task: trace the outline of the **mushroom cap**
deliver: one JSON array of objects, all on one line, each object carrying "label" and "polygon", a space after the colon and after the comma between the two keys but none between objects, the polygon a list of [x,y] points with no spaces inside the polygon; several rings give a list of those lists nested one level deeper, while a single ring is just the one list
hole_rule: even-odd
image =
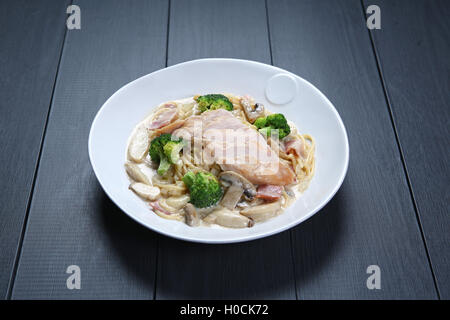
[{"label": "mushroom cap", "polygon": [[243,109],[249,121],[252,123],[258,118],[264,116],[264,106],[260,103],[253,104],[253,99],[247,96],[243,96],[245,97],[241,98],[240,102],[243,107]]},{"label": "mushroom cap", "polygon": [[[232,186],[230,185],[238,186],[242,189],[245,199],[251,201],[256,195],[256,187],[249,181],[237,172],[231,171],[225,171],[219,174],[219,181],[226,186]],[[235,199],[236,201],[235,206],[239,199]],[[243,193],[238,197],[240,198]],[[236,189],[235,187],[230,189]],[[235,194],[236,190],[233,190]]]},{"label": "mushroom cap", "polygon": [[186,225],[187,224],[190,226],[198,226],[199,224],[199,218],[195,208],[191,203],[187,203],[185,207],[184,208]]},{"label": "mushroom cap", "polygon": [[236,184],[240,185],[244,189],[251,189],[256,191],[256,187],[253,184],[240,174],[233,171],[224,171],[219,174],[219,181],[231,184]]}]

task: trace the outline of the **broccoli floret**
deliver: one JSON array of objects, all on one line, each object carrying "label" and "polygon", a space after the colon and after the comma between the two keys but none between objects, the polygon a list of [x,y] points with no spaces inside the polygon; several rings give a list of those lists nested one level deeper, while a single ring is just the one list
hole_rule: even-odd
[{"label": "broccoli floret", "polygon": [[288,135],[291,131],[286,119],[283,114],[271,114],[266,117],[262,117],[257,119],[254,124],[259,130],[262,134],[266,136],[270,136],[272,129],[278,129],[279,138],[282,139]]},{"label": "broccoli floret", "polygon": [[[175,163],[179,158],[179,152],[183,146],[181,138],[178,140],[172,141],[172,137],[171,134],[163,134],[158,137],[152,140],[150,145],[149,152],[152,161],[159,163],[159,166],[157,171],[159,175],[163,175],[170,169],[171,163]],[[178,152],[175,151],[178,149]],[[181,146],[179,149],[179,145]]]},{"label": "broccoli floret", "polygon": [[260,129],[266,126],[267,121],[267,117],[261,117],[257,119],[256,120],[254,123],[255,126]]},{"label": "broccoli floret", "polygon": [[184,145],[184,144],[181,139],[178,141],[170,141],[164,145],[163,150],[170,163],[174,164],[178,162],[180,158],[179,152],[183,149]]},{"label": "broccoli floret", "polygon": [[149,153],[152,160],[152,161],[156,162],[160,162],[161,156],[164,156],[163,148],[165,144],[171,141],[171,134],[163,134],[158,137],[154,138],[151,142]]},{"label": "broccoli floret", "polygon": [[185,184],[188,188],[189,189],[194,184],[195,178],[196,175],[191,171],[188,171],[184,176],[182,179]]},{"label": "broccoli floret", "polygon": [[157,173],[162,176],[170,169],[171,164],[167,158],[168,157],[163,156],[160,161],[158,169],[157,168]]},{"label": "broccoli floret", "polygon": [[265,127],[260,129],[259,128],[259,132],[265,136],[266,137],[270,137],[272,132],[272,130],[278,130],[278,136],[280,140],[288,135],[283,129],[274,129],[270,127]]},{"label": "broccoli floret", "polygon": [[269,127],[265,127],[258,130],[258,131],[266,137],[270,137],[271,135],[271,130],[273,130]]},{"label": "broccoli floret", "polygon": [[220,185],[216,177],[212,173],[199,172],[195,174],[190,171],[185,174],[183,181],[188,188],[190,193],[190,201],[195,207],[199,208],[203,208],[211,206],[216,204],[221,198],[223,194],[223,190]]},{"label": "broccoli floret", "polygon": [[203,112],[209,110],[224,109],[230,111],[234,110],[233,109],[233,105],[232,104],[227,97],[221,94],[209,94],[201,96],[200,96],[195,99],[198,103],[199,108],[200,112]]},{"label": "broccoli floret", "polygon": [[278,114],[272,114],[267,116],[267,125],[268,125],[276,129],[282,129],[289,132],[290,134],[290,128],[288,124],[286,119],[283,114]]}]

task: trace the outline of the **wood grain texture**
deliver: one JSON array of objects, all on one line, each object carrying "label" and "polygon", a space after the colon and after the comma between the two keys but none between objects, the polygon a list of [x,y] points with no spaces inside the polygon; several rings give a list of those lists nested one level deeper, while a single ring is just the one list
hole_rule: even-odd
[{"label": "wood grain texture", "polygon": [[[274,64],[294,72],[316,85],[334,104],[341,116],[348,132],[350,147],[350,161],[348,173],[342,188],[326,208],[306,222],[295,228],[294,239],[295,264],[298,296],[302,299],[387,299],[435,299],[437,296],[408,188],[375,61],[360,1],[269,1],[269,17],[273,57]],[[381,270],[381,290],[369,290],[366,286],[366,270],[369,265],[378,265]],[[320,162],[315,169],[320,171]]]},{"label": "wood grain texture", "polygon": [[264,0],[224,1],[192,0],[194,1],[173,0],[170,21],[168,57],[168,64],[171,65],[192,59],[209,58],[237,58],[250,59],[270,64],[270,53],[267,30],[265,6]]},{"label": "wood grain texture", "polygon": [[382,13],[381,30],[373,30],[374,43],[380,60],[380,65],[405,161],[430,257],[441,298],[450,300],[450,184],[450,173],[448,164],[450,154],[450,1],[377,1],[369,3],[379,5]]},{"label": "wood grain texture", "polygon": [[[12,298],[17,299],[32,298],[101,299],[153,299],[156,258],[155,234],[134,222],[125,215],[107,198],[97,181],[89,163],[87,146],[89,130],[94,116],[106,99],[124,84],[159,68],[164,67],[168,10],[168,1],[97,1],[77,0],[82,12],[81,30],[68,31],[64,48],[38,174]],[[66,268],[70,265],[78,265],[81,269],[81,290],[68,290],[66,286]]]},{"label": "wood grain texture", "polygon": [[58,65],[64,34],[65,9],[68,1],[43,1],[39,2],[21,1],[0,1],[0,71],[1,75],[0,86],[0,143],[1,147],[0,160],[0,271],[0,298],[6,297],[17,251],[20,241],[39,153]]},{"label": "wood grain texture", "polygon": [[[189,243],[165,238],[160,240],[157,276],[156,299],[218,299],[222,298],[247,299],[295,299],[295,289],[289,232],[284,233],[261,240],[238,244],[222,245],[210,245]],[[259,0],[243,1],[213,1],[201,0],[199,1],[172,1],[171,6],[168,58],[170,64],[192,59],[208,57],[228,57],[248,59],[270,63],[270,57],[264,1]]]}]

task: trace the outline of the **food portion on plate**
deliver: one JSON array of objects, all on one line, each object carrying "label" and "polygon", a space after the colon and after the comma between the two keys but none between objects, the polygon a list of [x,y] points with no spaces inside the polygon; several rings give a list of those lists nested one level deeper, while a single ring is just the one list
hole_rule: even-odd
[{"label": "food portion on plate", "polygon": [[307,187],[314,174],[315,162],[314,154],[315,148],[314,139],[307,134],[301,134],[292,122],[288,121],[283,114],[270,112],[261,104],[256,102],[249,96],[238,96],[227,94],[207,94],[163,103],[134,128],[128,142],[125,168],[131,182],[130,189],[148,203],[153,212],[163,218],[183,221],[190,226],[211,225],[233,228],[251,227],[256,223],[264,221],[279,214],[296,200]]}]

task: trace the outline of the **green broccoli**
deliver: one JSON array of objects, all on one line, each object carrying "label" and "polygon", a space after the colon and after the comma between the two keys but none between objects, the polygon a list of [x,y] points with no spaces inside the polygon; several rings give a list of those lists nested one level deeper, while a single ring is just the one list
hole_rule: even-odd
[{"label": "green broccoli", "polygon": [[208,94],[206,95],[200,96],[196,98],[197,103],[198,101],[199,110],[202,112],[209,110],[224,109],[229,111],[233,111],[233,106],[229,99],[225,96],[221,94]]},{"label": "green broccoli", "polygon": [[183,177],[182,179],[186,186],[190,189],[193,184],[194,184],[196,175],[191,171],[188,171]]},{"label": "green broccoli", "polygon": [[270,136],[272,129],[277,129],[279,134],[279,138],[282,139],[287,136],[290,132],[290,128],[284,115],[277,113],[279,114],[272,114],[265,117],[258,118],[254,123],[255,126],[260,129],[259,132],[266,136]]},{"label": "green broccoli", "polygon": [[202,208],[209,207],[216,204],[221,198],[223,194],[223,190],[218,181],[216,177],[212,173],[199,172],[195,174],[191,171],[188,171],[184,176],[182,180],[188,188],[190,193],[190,201],[194,206],[198,208]]},{"label": "green broccoli", "polygon": [[254,123],[255,126],[259,128],[261,128],[266,127],[267,119],[267,117],[261,117],[257,119],[256,120]]},{"label": "green broccoli", "polygon": [[[259,132],[265,136],[265,137],[269,137],[271,136],[271,132],[272,128],[270,127],[266,127],[259,129]],[[280,131],[279,134],[280,136]]]},{"label": "green broccoli", "polygon": [[174,164],[178,162],[180,158],[180,151],[183,149],[184,145],[183,141],[181,139],[177,141],[170,141],[164,145],[163,149],[166,156],[171,164]]},{"label": "green broccoli", "polygon": [[171,166],[171,164],[167,158],[165,156],[161,158],[158,169],[157,168],[157,173],[162,176],[165,175],[170,168]]},{"label": "green broccoli", "polygon": [[164,154],[163,149],[164,145],[168,142],[171,141],[171,134],[162,134],[151,141],[149,152],[151,159],[155,162],[159,162],[161,158]]},{"label": "green broccoli", "polygon": [[150,145],[149,152],[152,161],[159,163],[159,166],[156,172],[160,175],[164,175],[170,168],[171,164],[177,162],[179,158],[179,153],[183,146],[182,139],[172,141],[172,137],[171,134],[163,134],[158,137],[152,140]]}]

